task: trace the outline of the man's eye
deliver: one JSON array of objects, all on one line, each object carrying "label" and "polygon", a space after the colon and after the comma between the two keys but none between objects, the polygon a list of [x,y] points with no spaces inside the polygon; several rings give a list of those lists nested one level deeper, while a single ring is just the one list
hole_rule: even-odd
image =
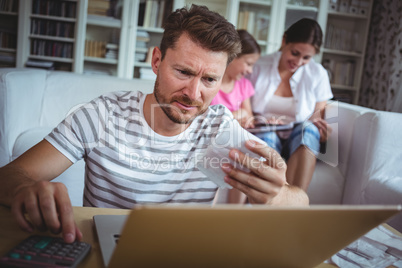
[{"label": "man's eye", "polygon": [[209,83],[214,83],[216,80],[217,79],[211,78],[205,78],[205,80]]},{"label": "man's eye", "polygon": [[186,75],[190,74],[186,71],[184,70],[178,70],[180,74]]},{"label": "man's eye", "polygon": [[297,52],[293,51],[291,52],[293,56],[297,56],[299,54]]},{"label": "man's eye", "polygon": [[309,56],[306,56],[305,55],[304,60],[308,60],[312,57]]}]

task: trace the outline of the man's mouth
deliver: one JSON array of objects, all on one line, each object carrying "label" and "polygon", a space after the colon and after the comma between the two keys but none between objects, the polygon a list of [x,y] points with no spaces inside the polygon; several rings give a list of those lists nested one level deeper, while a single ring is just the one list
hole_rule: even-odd
[{"label": "man's mouth", "polygon": [[179,108],[185,110],[192,110],[197,108],[197,106],[189,105],[183,103],[178,101],[174,101],[178,107]]}]

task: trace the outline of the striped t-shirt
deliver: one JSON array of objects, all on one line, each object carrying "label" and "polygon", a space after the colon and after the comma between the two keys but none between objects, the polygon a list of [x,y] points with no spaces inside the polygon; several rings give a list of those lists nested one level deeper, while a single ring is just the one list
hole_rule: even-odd
[{"label": "striped t-shirt", "polygon": [[128,92],[113,92],[99,97],[81,107],[70,115],[53,130],[45,139],[74,163],[80,159],[84,158],[86,163],[85,174],[84,206],[123,208],[132,208],[135,204],[154,203],[211,203],[217,190],[217,185],[210,181],[196,166],[197,156],[203,153],[214,137],[230,124],[237,123],[233,118],[231,112],[223,106],[210,107],[207,112],[196,118],[186,130],[177,136],[170,137],[162,136],[154,132],[144,119],[143,106],[146,95],[140,92],[132,91]]}]

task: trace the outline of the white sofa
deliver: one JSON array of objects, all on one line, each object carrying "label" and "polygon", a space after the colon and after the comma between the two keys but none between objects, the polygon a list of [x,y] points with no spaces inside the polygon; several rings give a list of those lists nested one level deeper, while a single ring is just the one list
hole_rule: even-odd
[{"label": "white sofa", "polygon": [[[328,143],[326,153],[319,155],[319,160],[308,193],[311,204],[402,204],[402,140],[402,126],[397,122],[402,122],[402,114],[377,111],[353,105],[334,102],[327,108],[327,117],[334,131]],[[82,75],[65,72],[47,71],[36,69],[0,69],[0,166],[7,164],[43,138],[75,107],[109,91],[124,90],[141,90],[145,92],[152,92],[154,82],[142,80],[128,80],[111,77]],[[82,205],[82,196],[84,176],[84,164],[82,160],[75,164],[56,179],[67,185],[73,205]],[[390,221],[391,225],[402,231],[402,215]],[[220,202],[224,201],[224,194],[220,194]]]}]

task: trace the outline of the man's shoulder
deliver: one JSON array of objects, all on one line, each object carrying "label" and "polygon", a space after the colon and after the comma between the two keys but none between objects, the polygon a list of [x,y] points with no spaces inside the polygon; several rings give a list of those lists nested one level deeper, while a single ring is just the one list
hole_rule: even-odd
[{"label": "man's shoulder", "polygon": [[233,115],[231,111],[225,106],[221,104],[216,104],[218,105],[212,105],[208,107],[207,111],[203,114],[199,116],[199,120],[203,120],[201,121],[208,120],[209,122],[218,123],[223,123],[227,121],[231,121],[233,119]]}]

